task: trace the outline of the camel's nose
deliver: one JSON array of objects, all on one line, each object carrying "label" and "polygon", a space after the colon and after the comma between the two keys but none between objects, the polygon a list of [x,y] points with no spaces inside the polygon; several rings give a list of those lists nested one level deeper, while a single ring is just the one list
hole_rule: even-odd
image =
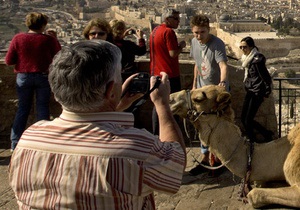
[{"label": "camel's nose", "polygon": [[184,95],[185,95],[185,91],[179,91],[181,92],[177,92],[170,94],[170,98],[169,102],[170,104],[170,108],[173,114],[180,115],[178,116],[184,117],[186,110],[186,101]]}]

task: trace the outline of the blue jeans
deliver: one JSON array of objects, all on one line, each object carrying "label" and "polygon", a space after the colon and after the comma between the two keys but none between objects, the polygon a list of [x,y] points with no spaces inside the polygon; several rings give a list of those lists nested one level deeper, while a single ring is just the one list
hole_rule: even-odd
[{"label": "blue jeans", "polygon": [[41,73],[18,73],[16,79],[16,84],[18,99],[18,109],[12,126],[11,133],[11,149],[15,149],[16,146],[20,138],[26,127],[27,122],[30,112],[33,101],[34,95],[35,93],[36,99],[36,117],[37,121],[42,120],[49,120],[50,116],[49,109],[49,104],[51,93],[50,86],[48,80],[48,75]]}]

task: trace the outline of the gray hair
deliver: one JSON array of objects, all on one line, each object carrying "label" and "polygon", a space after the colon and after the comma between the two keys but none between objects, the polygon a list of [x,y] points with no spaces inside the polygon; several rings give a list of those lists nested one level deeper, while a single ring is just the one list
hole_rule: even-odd
[{"label": "gray hair", "polygon": [[167,17],[168,18],[178,14],[179,16],[180,12],[174,9],[165,9],[165,10],[162,15],[162,21],[165,21]]},{"label": "gray hair", "polygon": [[108,42],[101,40],[88,40],[84,41],[78,42],[70,46],[63,48],[54,58],[49,70],[49,80],[52,91],[54,94],[55,98],[66,110],[78,112],[88,111],[92,111],[100,108],[103,102],[107,84],[112,81],[121,80],[121,52],[118,47]]}]

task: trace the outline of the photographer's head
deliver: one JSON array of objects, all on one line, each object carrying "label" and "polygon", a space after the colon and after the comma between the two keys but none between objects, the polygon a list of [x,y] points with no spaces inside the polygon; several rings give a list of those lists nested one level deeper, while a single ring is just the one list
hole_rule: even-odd
[{"label": "photographer's head", "polygon": [[108,42],[100,40],[91,40],[89,41],[83,41],[64,48],[56,55],[50,67],[49,80],[52,90],[57,101],[68,111],[81,112],[88,112],[105,110],[110,109],[115,109],[120,99],[122,82],[121,75],[121,53],[118,47]]}]

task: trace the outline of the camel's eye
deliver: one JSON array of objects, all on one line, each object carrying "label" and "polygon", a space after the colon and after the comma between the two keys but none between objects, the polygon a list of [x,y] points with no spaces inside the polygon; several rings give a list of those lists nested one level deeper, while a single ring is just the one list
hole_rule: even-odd
[{"label": "camel's eye", "polygon": [[203,98],[195,98],[192,100],[196,103],[199,103],[205,99]]},{"label": "camel's eye", "polygon": [[193,100],[195,103],[199,103],[205,100],[206,98],[207,100],[207,97],[205,93],[206,92],[201,92],[203,93],[197,96],[198,97],[193,98]]}]

